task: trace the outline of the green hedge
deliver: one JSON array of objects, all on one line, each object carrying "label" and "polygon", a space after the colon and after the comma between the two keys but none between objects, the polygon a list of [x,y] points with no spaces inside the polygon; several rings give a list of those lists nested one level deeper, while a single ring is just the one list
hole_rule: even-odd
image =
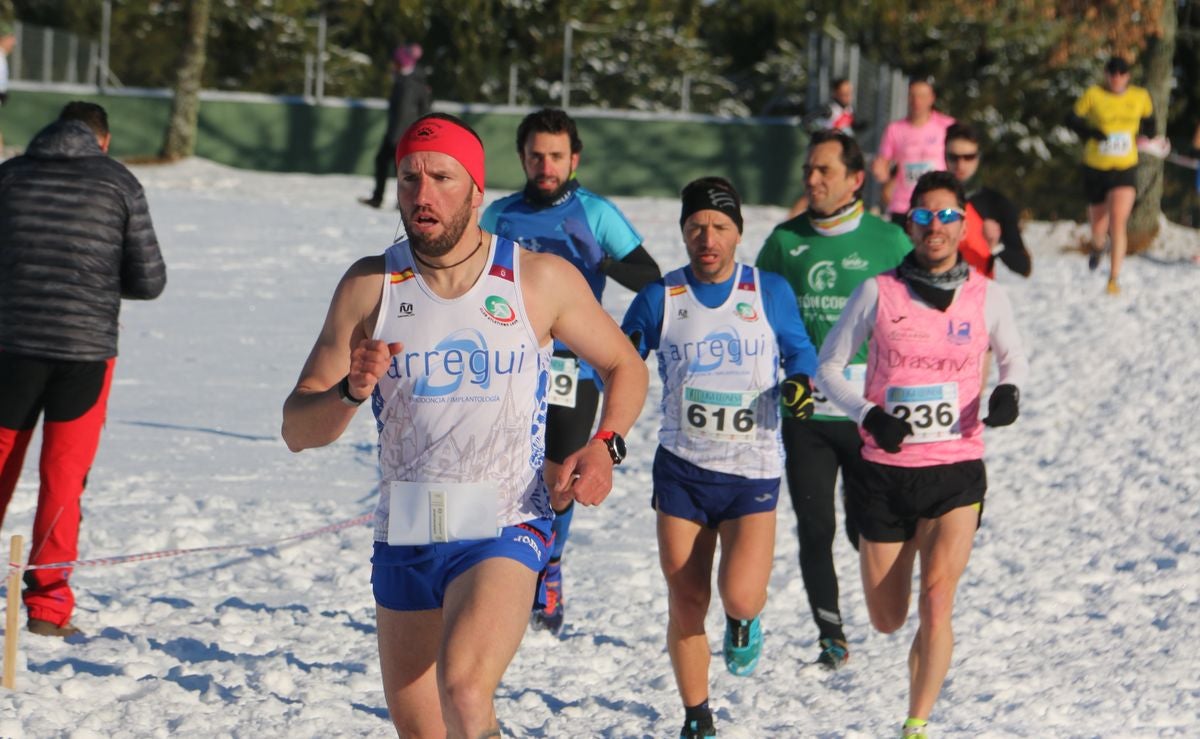
[{"label": "green hedge", "polygon": [[[789,120],[737,121],[706,120],[699,117],[624,118],[578,113],[576,117],[585,146],[580,171],[581,180],[591,189],[609,196],[675,196],[687,181],[703,175],[722,175],[734,182],[747,203],[789,205],[802,190],[802,158],[808,137]],[[352,102],[317,106],[296,99],[235,99],[222,95],[202,100],[196,155],[227,165],[261,171],[371,174],[375,153],[386,126],[384,109]],[[111,153],[118,158],[155,156],[159,151],[171,101],[161,94],[112,94],[14,89],[0,116],[0,125],[7,146],[23,148],[39,129],[54,119],[64,103],[80,98],[97,102],[108,110],[113,136]],[[487,187],[513,191],[525,183],[515,152],[515,131],[524,111],[438,107],[460,115],[479,131],[488,153]]]}]

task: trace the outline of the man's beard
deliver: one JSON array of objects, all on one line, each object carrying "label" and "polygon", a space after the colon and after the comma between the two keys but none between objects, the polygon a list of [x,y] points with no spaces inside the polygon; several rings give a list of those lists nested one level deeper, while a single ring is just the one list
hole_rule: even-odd
[{"label": "man's beard", "polygon": [[401,217],[405,230],[412,248],[426,258],[437,258],[443,256],[453,249],[461,239],[472,219],[473,210],[470,205],[469,196],[459,210],[452,214],[449,220],[443,221],[443,232],[440,236],[429,238],[422,234],[416,233],[410,228],[408,217],[401,211]]},{"label": "man's beard", "polygon": [[559,183],[557,187],[552,191],[547,192],[538,187],[536,180],[527,180],[527,185],[525,189],[525,194],[528,200],[541,207],[548,207],[557,203],[563,196],[571,185],[574,171],[573,169],[568,172],[567,178]]}]

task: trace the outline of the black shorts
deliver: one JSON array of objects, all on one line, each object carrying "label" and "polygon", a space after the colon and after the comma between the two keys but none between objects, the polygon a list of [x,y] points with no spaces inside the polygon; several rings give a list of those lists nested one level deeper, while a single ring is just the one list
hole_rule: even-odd
[{"label": "black shorts", "polygon": [[1108,192],[1116,187],[1136,187],[1136,167],[1116,170],[1099,170],[1083,166],[1083,184],[1085,197],[1090,205],[1098,205],[1104,203]]},{"label": "black shorts", "polygon": [[854,516],[861,538],[877,542],[901,542],[910,540],[915,534],[918,519],[937,518],[957,508],[978,504],[980,520],[986,487],[986,472],[982,459],[955,463],[913,468],[865,462],[861,471],[860,484],[846,490],[849,512]]},{"label": "black shorts", "polygon": [[109,363],[105,361],[80,361],[58,360],[27,357],[0,351],[0,427],[17,430],[33,429],[43,411],[47,422],[61,422],[72,421],[82,416],[94,407],[104,391]]},{"label": "black shorts", "polygon": [[[574,408],[549,404],[547,412],[546,445],[546,459],[551,462],[561,464],[568,456],[584,446],[590,438],[599,402],[600,391],[595,382],[590,379],[577,382]],[[554,356],[575,357],[572,353],[555,351]]]}]

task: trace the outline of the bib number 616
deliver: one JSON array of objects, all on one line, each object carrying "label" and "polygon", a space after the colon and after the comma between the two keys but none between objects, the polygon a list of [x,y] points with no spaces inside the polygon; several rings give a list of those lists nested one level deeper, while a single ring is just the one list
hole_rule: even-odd
[{"label": "bib number 616", "polygon": [[732,430],[738,433],[747,433],[753,429],[754,425],[753,409],[742,408],[730,413],[728,408],[722,406],[712,410],[699,403],[688,405],[687,412],[688,423],[695,429],[706,429],[711,418],[714,424],[712,430],[716,432],[725,432],[727,420]]}]

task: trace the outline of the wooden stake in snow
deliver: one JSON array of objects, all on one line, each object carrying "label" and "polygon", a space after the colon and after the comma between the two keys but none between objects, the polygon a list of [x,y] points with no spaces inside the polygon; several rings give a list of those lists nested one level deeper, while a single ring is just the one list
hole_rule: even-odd
[{"label": "wooden stake in snow", "polygon": [[23,536],[15,535],[11,538],[10,557],[10,565],[8,583],[5,639],[2,687],[15,690],[16,659],[18,636],[20,577],[21,570],[20,563],[23,551]]}]

